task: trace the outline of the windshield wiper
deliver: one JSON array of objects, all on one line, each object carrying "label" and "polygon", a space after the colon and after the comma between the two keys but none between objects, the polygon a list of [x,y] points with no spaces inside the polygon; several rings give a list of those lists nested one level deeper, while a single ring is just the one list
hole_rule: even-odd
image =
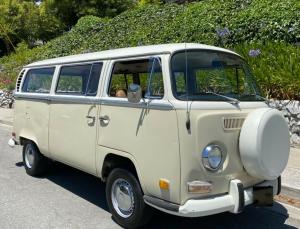
[{"label": "windshield wiper", "polygon": [[269,100],[262,96],[255,94],[254,95],[254,96],[259,98],[263,100],[268,104],[270,104],[270,100]]},{"label": "windshield wiper", "polygon": [[269,100],[264,97],[257,94],[250,94],[250,96],[254,96],[263,100],[268,104],[270,104],[270,100]]},{"label": "windshield wiper", "polygon": [[238,105],[240,102],[239,100],[234,98],[230,97],[220,94],[210,91],[205,91],[204,93],[209,94],[211,94],[227,99],[229,102],[230,103],[234,105]]}]

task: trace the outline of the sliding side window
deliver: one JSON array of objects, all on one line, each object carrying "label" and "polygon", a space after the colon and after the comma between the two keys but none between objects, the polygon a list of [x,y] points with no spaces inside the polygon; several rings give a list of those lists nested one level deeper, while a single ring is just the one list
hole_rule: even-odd
[{"label": "sliding side window", "polygon": [[27,72],[25,80],[22,88],[22,92],[33,93],[49,93],[51,88],[52,80],[55,69],[53,66],[52,68],[48,68],[32,69]]},{"label": "sliding side window", "polygon": [[100,76],[102,67],[102,63],[93,63],[95,64],[90,64],[70,66],[63,66],[61,69],[57,86],[56,91],[57,94],[84,95],[87,96],[95,96],[97,93]]}]

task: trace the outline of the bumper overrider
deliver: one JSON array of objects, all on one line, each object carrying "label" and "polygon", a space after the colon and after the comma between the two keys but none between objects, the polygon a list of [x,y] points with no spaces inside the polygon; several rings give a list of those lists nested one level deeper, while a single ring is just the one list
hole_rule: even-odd
[{"label": "bumper overrider", "polygon": [[[229,193],[224,195],[220,195],[204,199],[191,199],[186,201],[184,205],[180,205],[172,203],[153,197],[145,195],[144,198],[145,203],[155,208],[168,213],[175,215],[186,217],[198,217],[211,215],[220,213],[225,212],[239,213],[243,211],[244,207],[251,204],[256,204],[260,206],[270,205],[270,190],[272,191],[271,196],[271,201],[273,201],[273,196],[279,194],[281,185],[280,176],[278,179],[270,181],[265,181],[252,187],[245,188],[240,180],[235,179],[230,181],[229,189]],[[255,190],[266,190],[266,192],[260,192]],[[268,199],[268,201],[264,201],[264,199]]]}]

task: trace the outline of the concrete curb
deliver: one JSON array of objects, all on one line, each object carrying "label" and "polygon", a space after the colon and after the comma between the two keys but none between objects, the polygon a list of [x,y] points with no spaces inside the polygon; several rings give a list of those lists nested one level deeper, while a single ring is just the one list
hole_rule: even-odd
[{"label": "concrete curb", "polygon": [[282,188],[286,189],[286,190],[294,192],[298,192],[300,195],[300,189],[298,189],[294,187],[288,186],[290,185],[282,184]]},{"label": "concrete curb", "polygon": [[288,196],[292,198],[299,199],[300,195],[300,190],[298,189],[293,188],[295,187],[291,187],[283,185],[282,186],[281,193],[279,193],[287,196]]}]

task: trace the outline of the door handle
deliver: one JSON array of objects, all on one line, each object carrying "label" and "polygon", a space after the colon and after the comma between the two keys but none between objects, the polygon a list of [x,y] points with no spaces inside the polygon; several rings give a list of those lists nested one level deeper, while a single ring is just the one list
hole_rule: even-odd
[{"label": "door handle", "polygon": [[87,125],[91,125],[90,126],[94,124],[95,122],[95,118],[96,117],[92,116],[87,115],[86,118],[89,119],[87,123],[89,124]]},{"label": "door handle", "polygon": [[103,125],[108,125],[110,121],[110,118],[106,115],[104,116],[100,116],[100,118],[99,118],[101,123],[105,124]]}]

